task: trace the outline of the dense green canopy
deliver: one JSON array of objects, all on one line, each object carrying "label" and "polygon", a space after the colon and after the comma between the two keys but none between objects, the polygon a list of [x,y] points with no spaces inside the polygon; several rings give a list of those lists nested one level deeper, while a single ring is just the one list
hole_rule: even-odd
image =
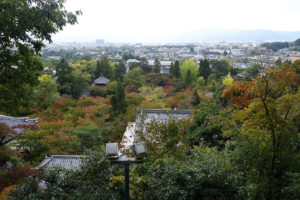
[{"label": "dense green canopy", "polygon": [[16,114],[22,112],[22,108],[28,106],[28,102],[32,91],[32,86],[38,85],[38,77],[43,68],[39,58],[40,52],[44,44],[44,41],[52,42],[51,36],[68,24],[73,24],[77,22],[77,17],[80,13],[80,11],[76,11],[75,13],[67,12],[64,7],[65,0],[10,0],[8,1],[2,1],[0,5],[0,91],[0,111],[12,114]]}]

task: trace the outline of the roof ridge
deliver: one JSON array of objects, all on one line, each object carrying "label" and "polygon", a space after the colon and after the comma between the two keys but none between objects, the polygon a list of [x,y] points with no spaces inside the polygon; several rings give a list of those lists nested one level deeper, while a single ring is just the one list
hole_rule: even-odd
[{"label": "roof ridge", "polygon": [[17,121],[21,121],[30,122],[28,121],[37,122],[38,120],[38,118],[21,117],[15,117],[3,115],[0,115],[0,119],[11,120]]},{"label": "roof ridge", "polygon": [[137,109],[137,113],[161,113],[168,114],[166,113],[175,114],[190,114],[194,111],[190,110],[171,110],[155,109]]}]

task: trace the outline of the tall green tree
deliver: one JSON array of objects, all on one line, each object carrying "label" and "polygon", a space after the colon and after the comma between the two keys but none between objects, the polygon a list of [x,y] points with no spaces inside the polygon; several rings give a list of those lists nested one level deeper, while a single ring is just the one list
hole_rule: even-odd
[{"label": "tall green tree", "polygon": [[155,73],[160,73],[161,64],[160,63],[158,59],[156,58],[154,62],[153,70],[151,70]]},{"label": "tall green tree", "polygon": [[65,0],[12,0],[8,1],[2,1],[0,5],[0,34],[1,32],[0,42],[0,110],[9,114],[17,114],[21,112],[21,108],[28,106],[28,102],[34,86],[38,85],[38,78],[43,68],[39,58],[41,50],[44,45],[44,41],[52,42],[51,38],[53,34],[64,28],[68,24],[75,24],[80,11],[73,13],[66,11],[64,7]]},{"label": "tall green tree", "polygon": [[113,71],[112,64],[111,64],[109,59],[106,55],[105,57],[103,57],[99,60],[97,60],[96,68],[94,73],[95,79],[102,75],[107,78],[110,79],[114,78],[113,77]]},{"label": "tall green tree", "polygon": [[203,79],[207,80],[208,77],[211,73],[211,71],[208,59],[203,59],[205,60],[200,60],[199,67],[198,76],[201,76],[205,78]]},{"label": "tall green tree", "polygon": [[193,93],[192,105],[193,104],[195,106],[199,105],[200,101],[200,97],[199,97],[197,89],[195,89]]},{"label": "tall green tree", "polygon": [[137,67],[138,68],[135,68],[129,71],[126,75],[124,81],[125,85],[134,85],[138,88],[145,84],[145,78],[143,74],[142,75],[142,71],[141,68]]},{"label": "tall green tree", "polygon": [[45,109],[54,103],[59,97],[59,95],[57,91],[57,86],[53,78],[49,75],[46,75],[46,74],[39,77],[40,84],[39,85],[36,89],[35,87],[34,98],[34,107],[41,108]]},{"label": "tall green tree", "polygon": [[142,58],[140,58],[140,63],[139,64],[143,72],[143,74],[150,73],[152,69],[151,70],[151,66],[148,64],[148,60],[144,57]]},{"label": "tall green tree", "polygon": [[215,60],[211,61],[211,63],[212,67],[211,65],[212,72],[216,74],[218,79],[219,78],[222,76],[226,76],[230,71],[233,75],[235,74],[231,72],[231,68],[232,68],[229,63],[228,64],[227,60],[224,60],[224,59],[222,60]]},{"label": "tall green tree", "polygon": [[76,76],[81,76],[87,83],[91,83],[94,79],[94,71],[96,67],[96,64],[97,60],[93,59],[95,60],[86,61],[88,60],[77,60],[77,61],[72,63],[70,66],[72,69],[72,74]]},{"label": "tall green tree", "polygon": [[70,95],[74,98],[78,99],[81,95],[82,91],[88,86],[88,82],[90,79],[90,75],[86,72],[80,71],[74,64],[73,69],[63,58],[60,63],[57,65],[56,69],[56,73],[58,88],[59,93],[62,95],[66,94]]},{"label": "tall green tree", "polygon": [[181,77],[180,67],[179,62],[177,59],[174,64],[174,77],[179,78]]},{"label": "tall green tree", "polygon": [[114,95],[110,98],[110,102],[112,106],[113,111],[117,114],[122,113],[126,113],[127,103],[125,99],[125,90],[121,82],[118,82],[116,90]]},{"label": "tall green tree", "polygon": [[174,64],[175,63],[171,62],[169,73],[170,78],[171,77],[175,77],[174,70]]},{"label": "tall green tree", "polygon": [[192,76],[191,71],[189,68],[186,73],[185,82],[185,86],[191,86],[192,80]]},{"label": "tall green tree", "polygon": [[123,81],[123,78],[126,71],[125,65],[123,63],[119,63],[115,65],[115,72],[114,70],[115,75],[114,76],[115,80],[122,81]]},{"label": "tall green tree", "polygon": [[198,71],[198,67],[196,62],[193,59],[189,58],[184,61],[180,67],[181,80],[184,82],[186,79],[186,75],[188,74],[187,71],[190,71],[191,75],[191,82],[194,81],[196,81]]},{"label": "tall green tree", "polygon": [[200,107],[196,110],[195,109],[194,117],[192,123],[192,124],[189,128],[190,132],[192,133],[189,139],[189,142],[193,145],[199,145],[203,144],[209,147],[216,147],[220,148],[222,145],[221,146],[222,137],[222,133],[221,126],[218,124],[214,123],[214,119],[219,115],[219,109],[217,104],[215,103],[202,103],[198,106]]},{"label": "tall green tree", "polygon": [[61,95],[66,94],[71,94],[72,76],[72,69],[69,65],[65,59],[62,59],[58,65],[56,67],[56,73],[58,88],[58,90]]},{"label": "tall green tree", "polygon": [[81,95],[82,94],[83,90],[87,88],[88,84],[83,77],[79,76],[77,76],[72,73],[71,76],[71,96],[76,99],[78,99]]}]

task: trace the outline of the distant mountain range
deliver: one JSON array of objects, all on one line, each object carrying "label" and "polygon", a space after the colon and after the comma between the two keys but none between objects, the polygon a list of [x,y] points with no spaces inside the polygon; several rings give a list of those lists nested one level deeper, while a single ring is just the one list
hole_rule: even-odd
[{"label": "distant mountain range", "polygon": [[158,37],[149,37],[141,35],[118,35],[118,34],[106,36],[99,36],[95,35],[85,36],[73,36],[59,35],[59,34],[54,37],[54,42],[88,42],[86,41],[93,42],[100,38],[106,41],[111,42],[121,42],[123,43],[130,42],[153,43],[151,42],[167,43],[172,42],[177,43],[184,42],[211,42],[230,41],[253,42],[260,42],[283,41],[294,41],[300,38],[300,31],[284,31],[262,30],[248,30],[226,29],[202,29],[178,34],[174,34],[166,36]]},{"label": "distant mountain range", "polygon": [[171,38],[175,41],[186,42],[201,42],[210,41],[208,42],[215,41],[243,41],[241,42],[252,41],[262,42],[271,41],[293,41],[300,38],[300,31],[291,32],[289,31],[283,31],[261,30],[243,30],[223,29],[204,29],[188,32]]}]

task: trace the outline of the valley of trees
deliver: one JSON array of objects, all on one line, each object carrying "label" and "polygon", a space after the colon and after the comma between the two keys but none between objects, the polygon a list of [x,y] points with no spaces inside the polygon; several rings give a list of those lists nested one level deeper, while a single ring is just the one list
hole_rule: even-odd
[{"label": "valley of trees", "polygon": [[[40,58],[42,39],[51,41],[51,34],[61,29],[67,24],[75,24],[80,12],[69,13],[63,9],[64,0],[33,1],[41,10],[35,9],[26,1],[22,1],[22,5],[17,1],[2,3],[0,7],[0,22],[13,16],[16,6],[19,16],[30,15],[23,23],[32,29],[20,30],[20,35],[11,36],[9,31],[1,26],[1,31],[5,37],[1,36],[0,67],[0,114],[14,116],[27,116],[39,118],[38,126],[32,128],[18,137],[12,146],[0,143],[0,165],[8,161],[14,165],[10,170],[0,169],[0,198],[13,200],[64,199],[124,199],[124,183],[123,166],[112,166],[105,160],[104,151],[105,143],[121,141],[128,122],[135,121],[137,108],[166,109],[187,109],[193,111],[193,116],[186,120],[177,120],[170,118],[167,123],[154,120],[146,126],[147,136],[142,132],[137,132],[139,138],[145,142],[148,152],[148,157],[144,164],[130,166],[130,195],[132,199],[166,200],[171,199],[264,199],[268,200],[283,199],[300,199],[300,61],[285,61],[279,66],[264,67],[259,65],[254,65],[246,69],[235,69],[228,60],[203,60],[196,62],[191,59],[173,61],[169,75],[159,73],[160,61],[156,59],[154,67],[149,66],[146,59],[137,57],[141,62],[130,66],[130,70],[126,73],[125,62],[131,57],[124,53],[122,61],[115,62],[107,57],[75,60],[65,57],[58,62],[42,62]],[[67,170],[56,168],[48,170],[34,168],[48,155],[71,155],[85,155],[83,166],[78,170]],[[101,75],[111,80],[105,87],[92,86],[92,82]],[[0,139],[4,140],[13,131],[4,124],[0,124]],[[40,12],[48,12],[50,18],[32,21]],[[37,40],[31,39],[30,35],[26,35],[26,30],[36,34]],[[39,184],[42,179],[46,185],[43,189]],[[12,36],[16,40],[9,40]]]}]

